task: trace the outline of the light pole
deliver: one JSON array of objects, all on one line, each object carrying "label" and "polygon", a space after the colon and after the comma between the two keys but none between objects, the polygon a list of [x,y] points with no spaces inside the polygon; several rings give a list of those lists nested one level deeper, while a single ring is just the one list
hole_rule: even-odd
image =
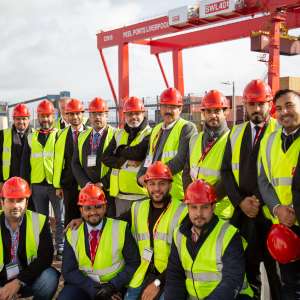
[{"label": "light pole", "polygon": [[233,125],[237,124],[236,123],[236,109],[235,92],[235,81],[224,81],[226,82],[221,82],[222,84],[227,85],[232,85],[232,103],[233,119]]}]

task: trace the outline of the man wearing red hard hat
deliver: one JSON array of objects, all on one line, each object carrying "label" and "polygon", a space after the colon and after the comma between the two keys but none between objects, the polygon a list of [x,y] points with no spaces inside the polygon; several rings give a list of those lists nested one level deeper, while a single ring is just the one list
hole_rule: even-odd
[{"label": "man wearing red hard hat", "polygon": [[189,143],[190,137],[197,132],[195,125],[191,122],[180,117],[183,106],[183,97],[177,89],[173,88],[168,88],[161,93],[159,102],[162,121],[154,127],[151,133],[149,145],[146,158],[138,173],[138,180],[140,185],[144,185],[144,175],[146,172],[148,166],[156,161],[161,161],[168,165],[173,175],[173,181],[171,194],[174,199],[182,200],[184,196],[182,178],[182,172],[185,165],[188,154]]},{"label": "man wearing red hard hat", "polygon": [[273,96],[270,86],[262,80],[256,79],[247,84],[244,89],[243,98],[248,120],[244,123],[233,126],[226,144],[221,170],[221,178],[227,194],[234,208],[234,212],[230,222],[239,229],[240,233],[246,240],[248,244],[246,251],[246,271],[248,280],[255,293],[255,299],[260,299],[261,295],[261,263],[262,261],[267,272],[272,299],[275,300],[280,300],[280,281],[277,275],[276,263],[268,253],[265,242],[267,234],[272,224],[269,220],[265,218],[262,211],[263,203],[263,199],[258,187],[257,178],[257,159],[262,139],[270,133],[276,130],[278,126],[276,120],[270,117],[270,112],[272,105]]},{"label": "man wearing red hard hat", "polygon": [[105,195],[101,188],[93,184],[88,184],[80,191],[78,203],[83,221],[77,229],[69,229],[66,234],[65,247],[63,256],[62,273],[66,284],[58,297],[59,300],[80,300],[84,299],[99,300],[119,300],[123,299],[122,294],[124,289],[129,282],[139,264],[139,258],[137,246],[130,232],[130,228],[126,222],[105,217],[107,206]]},{"label": "man wearing red hard hat", "polygon": [[55,145],[55,149],[53,181],[53,185],[56,189],[56,195],[64,200],[65,208],[65,216],[64,221],[66,225],[73,219],[80,217],[80,213],[77,205],[77,201],[79,192],[78,188],[78,184],[73,174],[72,167],[72,160],[74,151],[74,147],[77,147],[78,135],[87,128],[83,124],[83,117],[84,109],[83,104],[79,99],[70,98],[65,105],[65,111],[68,117],[70,126],[69,126],[58,132],[58,137]]},{"label": "man wearing red hard hat", "polygon": [[32,197],[33,203],[37,212],[49,216],[49,203],[51,203],[54,211],[56,228],[55,233],[55,246],[57,253],[57,258],[61,260],[61,256],[63,249],[63,232],[64,228],[63,219],[63,201],[56,196],[56,192],[53,186],[54,153],[55,143],[56,142],[58,129],[53,128],[54,120],[54,107],[51,101],[43,100],[37,105],[37,114],[40,128],[27,136],[23,150],[21,168],[21,176],[31,184],[32,192]]},{"label": "man wearing red hard hat", "polygon": [[204,181],[198,179],[189,185],[186,191],[184,201],[188,207],[188,215],[183,221],[181,225],[175,229],[169,259],[167,270],[165,294],[165,300],[173,300],[175,295],[176,300],[193,299],[209,299],[216,300],[221,299],[225,300],[238,299],[251,299],[254,293],[246,282],[245,271],[245,265],[242,239],[237,229],[226,221],[218,218],[214,213],[215,206],[217,198],[213,187]]},{"label": "man wearing red hard hat", "polygon": [[20,176],[20,169],[22,153],[24,145],[24,141],[26,137],[30,131],[30,113],[28,108],[25,104],[21,103],[16,105],[13,109],[12,115],[13,119],[13,123],[12,127],[0,131],[0,186],[5,181],[11,177],[16,176]]},{"label": "man wearing red hard hat", "polygon": [[140,166],[143,160],[145,159],[148,146],[151,129],[145,116],[145,108],[142,99],[135,97],[129,97],[124,104],[123,111],[125,119],[125,127],[117,130],[103,155],[103,163],[112,169],[110,177],[110,187],[109,191],[111,196],[115,197],[116,213],[116,217],[129,210],[134,201],[142,200],[147,197],[147,192],[145,188],[138,185],[136,177]]},{"label": "man wearing red hard hat", "polygon": [[[293,90],[288,89],[278,90],[274,97],[274,101],[278,122],[283,127],[264,138],[261,144],[260,155],[258,163],[258,172],[259,170],[258,182],[261,194],[266,205],[264,208],[265,215],[274,223],[279,223],[288,227],[293,231],[300,236],[299,218],[300,216],[300,155],[300,94]],[[282,287],[282,299],[300,299],[300,260],[286,264],[280,264]]]},{"label": "man wearing red hard hat", "polygon": [[49,227],[49,221],[47,217],[27,209],[28,199],[31,195],[31,191],[27,182],[23,179],[19,177],[12,177],[5,182],[1,191],[1,199],[2,210],[0,216],[0,298],[7,300],[23,297],[28,297],[32,296],[36,299],[52,300],[58,285],[59,273],[55,269],[51,267],[54,252],[52,238]]}]

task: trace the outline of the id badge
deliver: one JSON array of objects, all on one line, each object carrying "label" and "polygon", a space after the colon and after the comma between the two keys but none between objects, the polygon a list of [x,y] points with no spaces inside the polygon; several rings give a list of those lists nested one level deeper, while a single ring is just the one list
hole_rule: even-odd
[{"label": "id badge", "polygon": [[151,262],[151,261],[153,254],[153,249],[149,248],[144,248],[142,258],[143,259],[149,262]]},{"label": "id badge", "polygon": [[144,167],[147,168],[151,165],[152,161],[152,159],[150,155],[147,155],[147,156],[144,163]]},{"label": "id badge", "polygon": [[7,265],[6,266],[7,280],[10,280],[16,278],[20,272],[18,264],[12,263],[11,263]]},{"label": "id badge", "polygon": [[96,155],[88,155],[87,162],[87,167],[95,167],[96,165]]}]

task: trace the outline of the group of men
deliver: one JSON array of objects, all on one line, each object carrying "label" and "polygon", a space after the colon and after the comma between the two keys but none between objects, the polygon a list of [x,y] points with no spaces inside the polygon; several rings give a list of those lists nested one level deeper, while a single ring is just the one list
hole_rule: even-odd
[{"label": "group of men", "polygon": [[[300,94],[292,90],[279,90],[273,97],[270,87],[261,80],[253,80],[245,87],[243,97],[248,121],[229,128],[226,120],[231,105],[223,94],[215,90],[207,92],[200,103],[204,122],[203,130],[198,134],[195,124],[181,118],[184,97],[174,88],[168,88],[161,94],[159,103],[162,121],[153,128],[149,126],[143,101],[136,97],[127,98],[123,107],[125,126],[121,129],[116,129],[107,124],[108,106],[102,98],[95,98],[88,104],[89,126],[84,120],[84,105],[79,99],[63,99],[60,104],[61,118],[55,125],[53,104],[47,100],[41,101],[36,108],[40,129],[30,129],[30,113],[25,104],[18,104],[13,111],[13,127],[0,132],[0,180],[2,188],[2,212],[0,216],[2,245],[0,256],[0,299],[11,299],[15,296],[33,294],[35,299],[51,299],[56,291],[59,274],[51,265],[54,251],[48,221],[50,201],[54,211],[56,227],[55,234],[56,259],[62,259],[62,273],[65,284],[57,299],[133,300],[176,299],[260,299],[262,265],[266,271],[272,299],[300,299],[300,157]],[[276,120],[270,115],[273,104],[276,109]],[[66,235],[62,232],[67,224]]]}]

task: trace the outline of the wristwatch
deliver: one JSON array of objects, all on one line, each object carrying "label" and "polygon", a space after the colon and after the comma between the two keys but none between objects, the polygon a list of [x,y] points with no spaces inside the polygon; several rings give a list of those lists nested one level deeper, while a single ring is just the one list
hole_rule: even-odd
[{"label": "wristwatch", "polygon": [[161,285],[161,281],[159,279],[155,279],[154,281],[154,285],[157,287],[159,287]]}]

